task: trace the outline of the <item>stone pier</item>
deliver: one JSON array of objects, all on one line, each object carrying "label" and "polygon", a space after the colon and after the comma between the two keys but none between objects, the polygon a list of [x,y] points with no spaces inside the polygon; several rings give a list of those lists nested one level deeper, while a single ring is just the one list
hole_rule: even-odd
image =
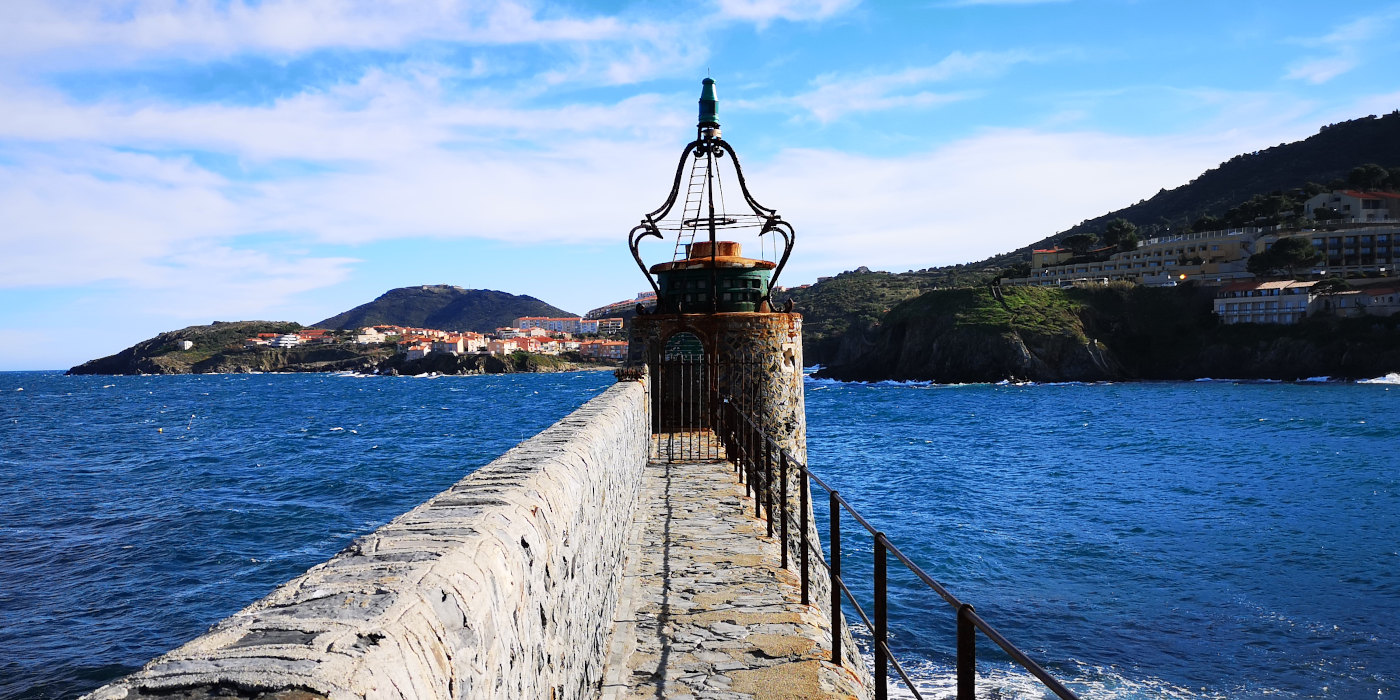
[{"label": "stone pier", "polygon": [[866,698],[865,668],[853,657],[842,666],[831,663],[831,620],[823,607],[801,604],[799,575],[795,566],[783,570],[778,540],[767,536],[766,522],[754,516],[754,508],[729,461],[693,459],[670,462],[656,459],[647,464],[630,536],[603,684],[603,700],[771,700],[809,698]]},{"label": "stone pier", "polygon": [[210,631],[87,696],[95,700],[213,700],[359,700],[652,698],[866,698],[865,669],[843,624],[844,665],[831,664],[827,589],[820,573],[813,574],[812,606],[801,605],[796,570],[781,570],[779,546],[756,518],[730,463],[722,460],[664,462],[654,459],[646,382],[623,382],[451,487],[213,627]]}]

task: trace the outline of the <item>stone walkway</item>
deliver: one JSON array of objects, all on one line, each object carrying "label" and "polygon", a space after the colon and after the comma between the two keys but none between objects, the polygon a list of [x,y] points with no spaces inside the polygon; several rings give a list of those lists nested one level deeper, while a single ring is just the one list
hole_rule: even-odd
[{"label": "stone walkway", "polygon": [[831,664],[829,622],[817,607],[801,605],[798,573],[780,568],[778,542],[767,536],[764,522],[753,517],[753,499],[746,498],[730,463],[715,460],[672,463],[656,460],[648,463],[628,556],[601,697],[605,700],[770,700],[808,698],[867,698],[855,674]]}]

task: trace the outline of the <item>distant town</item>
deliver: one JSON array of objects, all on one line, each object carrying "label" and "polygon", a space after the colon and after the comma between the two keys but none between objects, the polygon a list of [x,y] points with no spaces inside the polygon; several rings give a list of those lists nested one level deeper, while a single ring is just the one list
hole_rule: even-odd
[{"label": "distant town", "polygon": [[1224,323],[1259,323],[1292,324],[1319,312],[1339,316],[1390,316],[1400,312],[1400,286],[1393,277],[1400,266],[1400,193],[1378,191],[1335,190],[1316,194],[1303,203],[1303,225],[1251,227],[1196,231],[1096,249],[1077,249],[1067,246],[1034,250],[1027,277],[1003,279],[1003,283],[1069,287],[1123,281],[1150,286],[1173,286],[1189,282],[1218,286],[1214,311]]},{"label": "distant town", "polygon": [[363,327],[352,331],[339,331],[324,329],[306,329],[288,333],[260,333],[243,341],[245,348],[291,348],[303,345],[352,343],[362,345],[392,345],[410,361],[436,354],[461,355],[508,355],[519,351],[549,356],[575,352],[584,359],[619,361],[626,359],[628,342],[616,338],[623,332],[624,320],[619,318],[549,317],[521,317],[513,320],[510,326],[500,327],[489,333],[459,332],[384,324]]}]

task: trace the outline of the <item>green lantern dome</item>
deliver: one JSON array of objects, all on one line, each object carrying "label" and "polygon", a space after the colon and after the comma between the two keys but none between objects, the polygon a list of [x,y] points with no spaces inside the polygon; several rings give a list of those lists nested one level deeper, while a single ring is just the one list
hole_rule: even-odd
[{"label": "green lantern dome", "polygon": [[720,125],[717,119],[718,106],[713,79],[707,77],[702,81],[703,85],[702,92],[699,102],[699,120],[698,127],[702,128],[709,127],[719,127]]}]

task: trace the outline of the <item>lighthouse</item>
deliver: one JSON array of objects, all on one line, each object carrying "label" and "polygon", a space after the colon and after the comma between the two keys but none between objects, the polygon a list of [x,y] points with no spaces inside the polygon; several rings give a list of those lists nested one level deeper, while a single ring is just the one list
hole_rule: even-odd
[{"label": "lighthouse", "polygon": [[[707,77],[702,84],[695,138],[682,149],[668,197],[633,228],[627,237],[634,260],[657,296],[654,310],[637,315],[631,327],[630,362],[646,365],[652,388],[652,433],[681,438],[660,444],[704,444],[704,436],[713,432],[727,403],[762,423],[777,442],[799,459],[805,459],[805,412],[802,389],[801,315],[779,307],[771,295],[792,251],[796,230],[773,209],[760,204],[750,190],[734,148],[722,138],[715,81]],[[649,264],[642,253],[646,243],[648,257],[667,256]]]}]

